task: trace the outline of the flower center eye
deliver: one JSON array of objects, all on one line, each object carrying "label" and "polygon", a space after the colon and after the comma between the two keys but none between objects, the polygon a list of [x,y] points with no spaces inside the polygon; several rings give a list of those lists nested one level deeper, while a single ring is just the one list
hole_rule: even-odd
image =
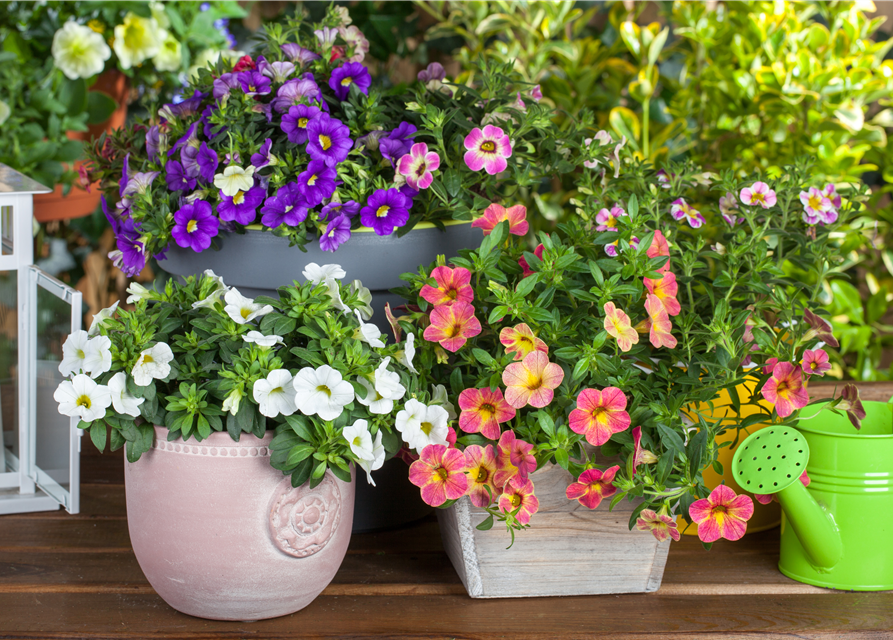
[{"label": "flower center eye", "polygon": [[325,151],[329,149],[332,145],[331,139],[329,136],[320,134],[318,137],[321,148]]},{"label": "flower center eye", "polygon": [[308,186],[314,186],[317,180],[318,180],[318,176],[314,173],[307,181]]},{"label": "flower center eye", "polygon": [[188,233],[191,233],[195,231],[198,225],[197,220],[192,220],[188,221],[186,229]]},{"label": "flower center eye", "polygon": [[357,446],[361,446],[362,443],[361,438],[360,436],[356,436],[352,442],[352,444],[356,445]]},{"label": "flower center eye", "polygon": [[89,396],[85,394],[80,396],[76,401],[76,405],[84,407],[88,409],[91,408],[91,404],[92,404],[91,400]]},{"label": "flower center eye", "polygon": [[283,393],[284,392],[282,388],[283,387],[276,387],[270,391],[270,395],[275,394]]},{"label": "flower center eye", "polygon": [[433,429],[433,425],[429,422],[422,422],[420,427],[422,432],[426,435],[430,435],[430,433]]},{"label": "flower center eye", "polygon": [[755,193],[752,197],[752,201],[757,202],[763,202],[764,200],[763,194],[759,193]]},{"label": "flower center eye", "polygon": [[449,478],[449,472],[446,468],[442,467],[437,468],[437,472],[441,479],[445,481]]},{"label": "flower center eye", "polygon": [[293,206],[291,205],[285,206],[284,213],[286,213],[290,212],[293,208]]},{"label": "flower center eye", "polygon": [[245,193],[242,191],[238,191],[234,197],[233,195],[233,204],[237,205],[243,203],[245,198]]},{"label": "flower center eye", "polygon": [[321,385],[317,386],[316,391],[321,392],[325,394],[329,397],[331,397],[332,393],[329,387],[325,385]]},{"label": "flower center eye", "polygon": [[462,330],[462,325],[459,323],[455,323],[446,331],[448,338],[452,338],[457,336],[461,334]]},{"label": "flower center eye", "polygon": [[527,388],[531,391],[535,391],[543,386],[543,382],[542,378],[538,377],[534,378],[532,376],[528,383]]},{"label": "flower center eye", "polygon": [[449,288],[445,293],[446,297],[447,297],[452,300],[453,300],[457,299],[458,293],[457,289],[453,288]]},{"label": "flower center eye", "polygon": [[476,478],[476,482],[483,483],[488,479],[489,475],[487,471],[482,467],[480,467],[477,474]]},{"label": "flower center eye", "polygon": [[516,508],[520,506],[522,502],[522,497],[518,494],[514,494],[511,499],[511,503],[513,508]]},{"label": "flower center eye", "polygon": [[482,143],[479,150],[490,153],[494,152],[496,147],[494,142],[488,140]]},{"label": "flower center eye", "polygon": [[416,171],[416,172],[419,177],[423,176],[426,171],[426,165],[423,161],[418,167]]},{"label": "flower center eye", "polygon": [[480,416],[486,420],[489,420],[496,413],[496,409],[493,404],[485,403],[480,406],[479,410]]},{"label": "flower center eye", "polygon": [[383,205],[377,209],[376,214],[377,217],[385,217],[388,213],[390,209],[391,208],[387,205]]},{"label": "flower center eye", "polygon": [[299,118],[297,121],[297,126],[300,128],[306,128],[309,120],[308,118]]},{"label": "flower center eye", "polygon": [[85,353],[84,351],[79,349],[80,350],[77,350],[76,354],[79,359],[84,359],[85,357]]},{"label": "flower center eye", "polygon": [[809,205],[810,207],[815,209],[820,207],[821,205],[821,200],[819,197],[815,196],[810,196],[809,201]]},{"label": "flower center eye", "polygon": [[251,309],[247,307],[243,307],[240,311],[240,314],[243,319],[247,319],[248,317],[251,313]]},{"label": "flower center eye", "polygon": [[345,87],[350,85],[353,81],[353,79],[349,76],[344,78],[341,82],[341,86]]}]

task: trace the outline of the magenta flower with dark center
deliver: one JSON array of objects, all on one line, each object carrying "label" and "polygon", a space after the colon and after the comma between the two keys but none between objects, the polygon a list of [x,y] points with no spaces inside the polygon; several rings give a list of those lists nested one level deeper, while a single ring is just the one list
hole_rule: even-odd
[{"label": "magenta flower with dark center", "polygon": [[338,216],[343,215],[351,219],[356,216],[360,209],[359,204],[352,200],[343,203],[339,202],[331,202],[323,207],[318,220],[329,222]]},{"label": "magenta flower with dark center", "polygon": [[349,128],[340,121],[325,114],[321,114],[318,118],[308,123],[307,128],[308,140],[306,150],[313,160],[323,160],[328,166],[333,167],[342,161],[346,159],[353,145]]},{"label": "magenta flower with dark center", "polygon": [[335,169],[328,167],[322,160],[314,160],[309,163],[307,170],[298,175],[297,183],[306,202],[311,208],[320,204],[334,193],[336,187],[335,180],[337,176]]},{"label": "magenta flower with dark center", "polygon": [[188,204],[180,208],[174,215],[175,225],[171,232],[174,239],[179,246],[185,248],[190,248],[194,251],[200,252],[210,247],[212,238],[218,234],[219,222],[212,212],[211,206],[207,201],[199,200],[192,204]]},{"label": "magenta flower with dark center", "polygon": [[304,105],[299,105],[290,107],[287,114],[283,116],[280,127],[283,132],[287,134],[289,141],[296,144],[302,144],[308,141],[307,128],[310,123],[320,118],[320,109],[314,106]]},{"label": "magenta flower with dark center", "polygon": [[297,183],[291,182],[279,188],[274,196],[268,197],[261,210],[262,218],[262,224],[272,229],[284,224],[293,228],[304,222],[308,215],[308,205],[302,198],[300,189]]},{"label": "magenta flower with dark center", "polygon": [[190,191],[194,189],[196,185],[196,180],[188,176],[183,166],[180,162],[172,160],[165,163],[165,180],[170,191]]},{"label": "magenta flower with dark center", "polygon": [[382,236],[391,235],[395,228],[402,226],[408,221],[411,200],[395,189],[389,189],[385,190],[379,189],[370,196],[366,206],[361,209],[360,214],[361,224],[374,230],[377,235]]},{"label": "magenta flower with dark center", "polygon": [[349,218],[345,215],[339,215],[328,224],[326,230],[321,236],[319,241],[320,247],[323,251],[329,251],[334,252],[345,242],[350,239],[350,231],[351,223]]},{"label": "magenta flower with dark center", "polygon": [[196,157],[196,162],[199,168],[199,175],[204,182],[213,183],[215,174],[219,164],[217,153],[210,149],[205,142],[202,142]]},{"label": "magenta flower with dark center", "polygon": [[235,196],[229,197],[220,192],[220,201],[217,207],[217,213],[222,221],[234,221],[243,225],[248,225],[254,222],[258,208],[266,197],[266,189],[261,186],[255,186],[247,191],[238,191]]},{"label": "magenta flower with dark center", "polygon": [[349,62],[332,71],[329,81],[329,86],[335,93],[337,98],[342,101],[346,100],[349,94],[351,85],[356,85],[361,92],[368,95],[368,90],[371,85],[371,77],[366,67],[358,62]]},{"label": "magenta flower with dark center", "polygon": [[271,93],[271,80],[255,69],[240,72],[238,75],[239,82],[244,93],[249,96],[258,95],[265,95]]}]

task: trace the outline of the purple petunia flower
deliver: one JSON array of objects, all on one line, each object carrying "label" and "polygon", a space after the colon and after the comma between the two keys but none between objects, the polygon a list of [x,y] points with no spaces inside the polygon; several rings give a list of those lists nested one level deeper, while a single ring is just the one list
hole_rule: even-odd
[{"label": "purple petunia flower", "polygon": [[161,132],[159,126],[155,125],[147,130],[145,141],[149,160],[154,162],[158,160],[159,153],[163,153],[162,148],[166,144],[167,136]]},{"label": "purple petunia flower", "polygon": [[125,187],[121,193],[122,197],[126,198],[136,194],[144,194],[160,172],[140,172],[130,176]]},{"label": "purple petunia flower", "polygon": [[337,174],[334,168],[328,167],[323,160],[314,160],[309,163],[307,169],[298,176],[297,183],[301,191],[303,198],[309,207],[314,207],[320,204],[334,193],[336,186],[335,181]]},{"label": "purple petunia flower", "polygon": [[184,205],[174,215],[175,225],[171,232],[174,239],[179,246],[185,248],[190,248],[194,251],[200,252],[210,247],[212,238],[218,234],[219,222],[212,212],[211,206],[207,201],[199,200],[192,204]]},{"label": "purple petunia flower", "polygon": [[418,72],[417,77],[419,81],[427,83],[433,80],[442,81],[446,78],[444,67],[438,62],[431,62],[425,70]]},{"label": "purple petunia flower", "polygon": [[399,126],[388,134],[386,138],[379,141],[379,149],[383,158],[389,162],[391,166],[395,166],[401,157],[409,153],[412,143],[412,136],[416,133],[417,129],[413,124],[406,122],[401,122]]},{"label": "purple petunia flower", "polygon": [[198,123],[194,121],[190,126],[185,135],[178,139],[167,153],[168,157],[173,156],[177,151],[183,147],[192,145],[193,146],[198,147],[198,140],[196,130]]},{"label": "purple petunia flower", "polygon": [[258,169],[273,164],[279,164],[275,157],[270,152],[272,144],[272,139],[268,138],[262,145],[258,153],[252,154],[251,159],[251,164]]},{"label": "purple petunia flower", "polygon": [[405,196],[409,201],[408,208],[411,208],[412,202],[419,194],[419,191],[413,188],[407,184],[405,184],[399,188],[399,192]]},{"label": "purple petunia flower", "polygon": [[360,208],[359,204],[352,200],[343,203],[339,202],[332,202],[324,206],[319,216],[319,220],[329,222],[336,217],[343,215],[352,218],[359,212]]},{"label": "purple petunia flower", "polygon": [[196,157],[196,162],[200,171],[199,175],[206,183],[213,183],[219,161],[217,153],[210,149],[206,143],[202,142]]},{"label": "purple petunia flower", "polygon": [[178,103],[166,104],[158,111],[158,116],[166,121],[174,120],[178,118],[190,116],[197,113],[202,101],[207,95],[195,89],[193,96]]},{"label": "purple petunia flower", "polygon": [[293,62],[300,64],[302,67],[308,63],[321,57],[317,54],[294,43],[286,43],[281,46],[282,52]]},{"label": "purple petunia flower", "polygon": [[231,73],[224,73],[213,81],[213,85],[212,96],[218,100],[226,95],[230,94],[232,90],[240,87],[239,74],[230,72]]},{"label": "purple petunia flower", "polygon": [[324,251],[329,251],[334,252],[345,242],[349,239],[351,234],[350,230],[351,224],[350,219],[345,215],[339,215],[328,224],[326,229],[319,239],[320,248]]},{"label": "purple petunia flower", "polygon": [[270,78],[277,83],[283,83],[295,70],[295,66],[292,62],[284,61],[279,61],[271,63],[266,60],[264,56],[259,56],[257,60],[257,70],[261,72],[266,77]]},{"label": "purple petunia flower", "polygon": [[212,105],[208,105],[203,111],[200,121],[202,125],[202,131],[206,138],[210,140],[227,131],[227,128],[210,122],[210,116],[214,113],[215,109]]},{"label": "purple petunia flower", "polygon": [[361,209],[360,214],[361,224],[374,230],[377,235],[382,236],[391,235],[395,228],[402,226],[408,221],[411,201],[396,189],[390,189],[384,190],[380,189],[375,191],[369,199],[366,206]]},{"label": "purple petunia flower", "polygon": [[243,225],[248,225],[254,222],[257,214],[257,209],[266,198],[266,190],[261,186],[254,186],[246,192],[241,190],[232,197],[227,196],[220,192],[220,201],[217,207],[217,213],[222,221],[234,221]]},{"label": "purple petunia flower", "polygon": [[196,180],[188,175],[182,164],[172,159],[165,164],[165,180],[170,191],[190,191],[194,189],[196,185]]},{"label": "purple petunia flower", "polygon": [[180,161],[188,177],[196,179],[199,177],[201,170],[197,160],[199,151],[199,145],[197,139],[194,146],[190,145],[183,147],[180,154]]},{"label": "purple petunia flower", "polygon": [[302,144],[307,142],[307,128],[312,121],[319,119],[321,113],[318,107],[303,105],[291,106],[286,114],[283,118],[280,126],[282,131],[286,133],[290,142],[297,144]]},{"label": "purple petunia flower", "polygon": [[290,80],[281,86],[277,92],[277,96],[271,103],[272,107],[278,112],[282,113],[288,111],[291,106],[303,104],[310,100],[315,100],[319,101],[320,91],[318,86],[312,78],[303,77]]},{"label": "purple petunia flower", "polygon": [[139,241],[140,234],[136,225],[132,219],[126,216],[126,210],[121,213],[114,211],[110,212],[104,196],[101,196],[102,208],[113,229],[116,239],[117,250],[110,253],[109,257],[113,259],[113,264],[128,276],[132,277],[140,273],[145,266],[146,259],[143,250],[143,245]]},{"label": "purple petunia flower", "polygon": [[283,224],[293,227],[297,226],[306,220],[308,213],[308,206],[304,201],[297,183],[292,182],[284,185],[278,189],[275,195],[267,198],[261,211],[262,215],[262,224],[270,228],[275,228]]},{"label": "purple petunia flower", "polygon": [[125,155],[123,163],[122,175],[119,181],[119,196],[123,198],[123,194],[127,184],[129,180],[129,159],[130,155],[129,153]]},{"label": "purple petunia flower", "polygon": [[238,77],[243,92],[248,96],[261,95],[265,95],[271,92],[271,80],[255,69],[239,72]]},{"label": "purple petunia flower", "polygon": [[321,114],[318,118],[308,123],[307,128],[308,141],[306,151],[313,160],[322,160],[329,166],[333,167],[347,158],[353,144],[350,138],[350,129],[340,121],[325,114]]},{"label": "purple petunia flower", "polygon": [[347,63],[333,70],[328,84],[335,93],[337,98],[343,101],[347,99],[351,85],[356,85],[363,94],[368,94],[368,90],[371,85],[371,77],[366,67],[358,62],[347,62]]}]

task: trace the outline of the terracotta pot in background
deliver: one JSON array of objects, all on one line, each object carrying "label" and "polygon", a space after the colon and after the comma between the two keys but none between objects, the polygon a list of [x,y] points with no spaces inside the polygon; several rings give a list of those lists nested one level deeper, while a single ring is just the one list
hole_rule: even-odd
[{"label": "terracotta pot in background", "polygon": [[[98,182],[91,185],[89,193],[77,184],[73,185],[68,194],[63,196],[63,185],[57,185],[52,193],[34,196],[34,216],[39,223],[82,217],[91,214],[99,205],[101,193]],[[126,120],[130,85],[128,77],[116,69],[111,69],[100,75],[95,84],[90,87],[90,91],[101,91],[115,100],[118,106],[109,119],[104,122],[88,126],[88,131],[82,132],[69,131],[67,135],[69,139],[82,141],[88,143],[97,138],[104,132],[114,130],[124,126]],[[75,170],[81,165],[82,161],[75,161],[74,166]]]}]

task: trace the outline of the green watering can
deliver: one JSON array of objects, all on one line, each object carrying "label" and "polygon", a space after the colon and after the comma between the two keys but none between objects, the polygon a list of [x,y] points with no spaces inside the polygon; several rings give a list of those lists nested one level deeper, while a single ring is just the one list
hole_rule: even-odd
[{"label": "green watering can", "polygon": [[[776,494],[782,508],[780,571],[792,579],[817,586],[849,590],[893,590],[893,405],[879,402],[863,402],[867,415],[858,432],[845,416],[822,410],[824,403],[809,406],[802,411],[798,428],[776,427],[760,430],[741,442],[732,464],[733,474],[739,485],[756,494]],[[798,480],[805,468],[812,482],[807,488]]]}]

